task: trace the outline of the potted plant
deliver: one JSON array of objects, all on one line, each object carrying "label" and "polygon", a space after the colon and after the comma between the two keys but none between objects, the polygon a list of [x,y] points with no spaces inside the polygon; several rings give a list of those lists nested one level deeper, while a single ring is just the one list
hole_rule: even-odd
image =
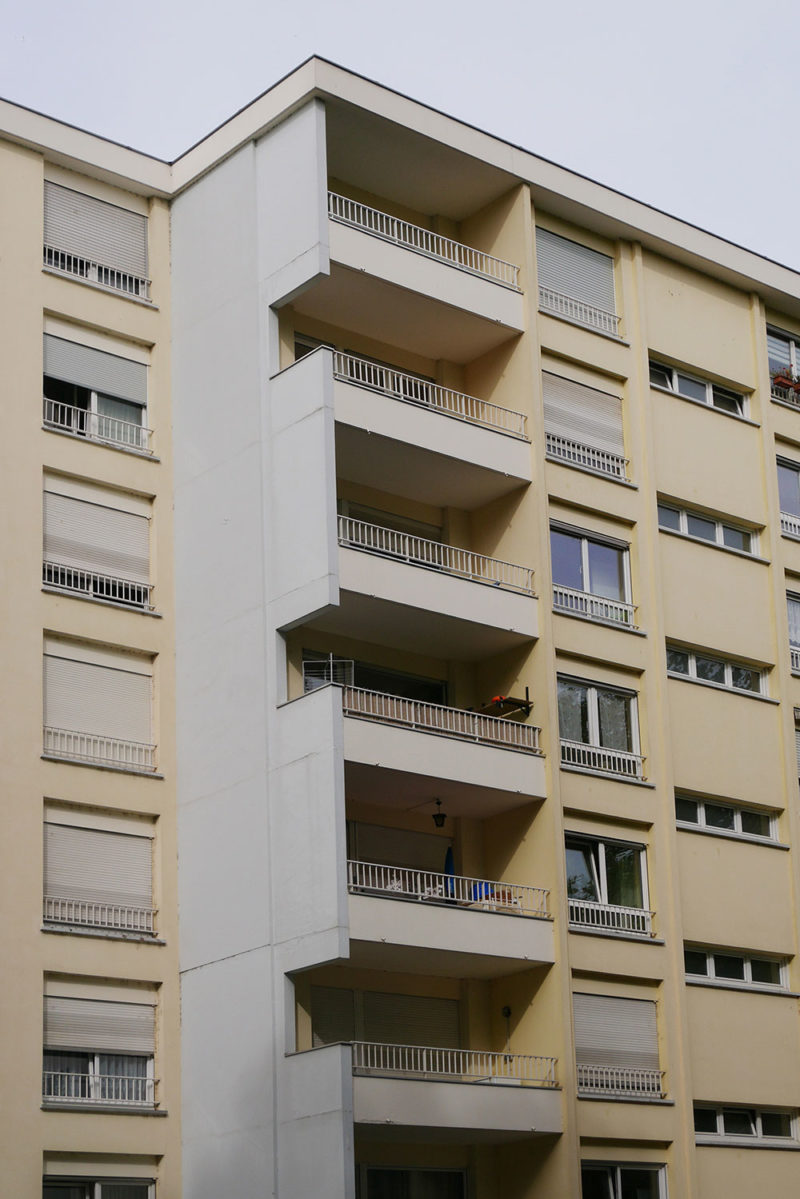
[{"label": "potted plant", "polygon": [[794,389],[796,386],[796,381],[790,368],[784,368],[782,367],[772,373],[772,387],[784,390]]}]

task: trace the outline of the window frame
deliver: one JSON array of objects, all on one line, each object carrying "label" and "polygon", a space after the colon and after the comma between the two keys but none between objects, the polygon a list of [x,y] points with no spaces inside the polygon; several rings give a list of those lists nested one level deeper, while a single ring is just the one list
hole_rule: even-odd
[{"label": "window frame", "polygon": [[614,1162],[583,1159],[580,1162],[582,1188],[584,1170],[605,1171],[612,1188],[609,1192],[611,1199],[621,1199],[621,1171],[626,1170],[648,1171],[657,1175],[659,1199],[668,1199],[667,1178],[667,1164],[643,1162]]},{"label": "window frame", "polygon": [[[696,796],[675,791],[676,804],[679,799],[697,805],[698,820],[693,822],[682,819],[676,814],[676,823],[679,828],[694,831],[702,830],[708,834],[749,841],[758,844],[778,844],[777,825],[778,814],[774,811],[762,809],[710,797]],[[734,814],[734,830],[706,823],[705,803],[720,807],[731,808]],[[745,831],[742,827],[742,813],[751,812],[761,816],[766,816],[769,822],[770,832],[766,836]]]},{"label": "window frame", "polygon": [[[118,441],[110,442],[100,431],[100,423],[99,418],[105,415],[99,411],[99,400],[103,398],[118,403],[123,403],[138,411],[141,419],[138,424],[133,421],[125,421],[120,417],[109,418],[148,431],[147,417],[148,403],[140,404],[134,400],[118,398],[97,390],[64,380],[52,375],[42,374],[43,395],[55,403],[59,403],[73,409],[72,427],[56,426],[56,431],[62,431],[102,445],[110,444],[116,448],[141,453],[145,451],[133,444],[127,445]],[[71,389],[72,401],[54,400],[46,395],[45,386],[48,380],[62,387]],[[80,392],[88,395],[87,407],[83,408],[78,402]]]},{"label": "window frame", "polygon": [[800,379],[800,336],[796,335],[772,325],[766,324],[768,369],[770,377],[770,398],[775,402],[781,403],[796,409],[798,404],[783,398],[781,394],[776,394],[774,380],[783,368],[774,370],[769,360],[769,337],[778,338],[788,343],[789,366],[788,370],[795,383]]},{"label": "window frame", "polygon": [[[88,1085],[89,1095],[86,1099],[74,1099],[64,1100],[55,1095],[46,1095],[42,1086],[42,1105],[46,1107],[68,1106],[70,1110],[79,1111],[86,1108],[101,1108],[118,1109],[121,1105],[126,1111],[139,1112],[148,1112],[157,1108],[156,1098],[155,1059],[153,1054],[99,1050],[71,1050],[50,1049],[44,1044],[43,1049],[43,1076],[47,1073],[63,1073],[59,1071],[48,1071],[44,1065],[47,1054],[63,1055],[72,1052],[87,1059],[88,1067],[85,1077],[89,1079]],[[110,1078],[139,1077],[119,1074],[100,1073],[100,1057],[135,1058],[146,1061],[146,1070],[142,1080],[146,1083],[145,1091],[151,1098],[148,1102],[120,1104],[112,1098],[103,1097],[102,1093],[104,1080]],[[77,1078],[84,1076],[76,1073]]]},{"label": "window frame", "polygon": [[[656,359],[649,358],[649,376],[650,386],[654,389],[676,395],[681,398],[736,418],[750,420],[747,395],[694,374]],[[688,394],[680,389],[679,382],[680,378],[684,378],[705,388],[706,400]],[[716,403],[715,396],[717,392],[729,399],[740,403],[740,411],[732,412]],[[666,385],[653,381],[653,370],[662,371],[670,380]]]},{"label": "window frame", "polygon": [[[642,897],[641,911],[649,911],[649,891],[647,873],[647,846],[643,843],[626,841],[622,839],[565,831],[565,850],[569,841],[582,843],[597,847],[597,859],[592,855],[593,874],[599,897],[595,902],[611,907],[632,905],[618,905],[608,899],[608,882],[605,852],[606,845],[615,845],[638,850],[638,859]],[[580,898],[568,895],[569,879],[567,877],[567,900]]]},{"label": "window frame", "polygon": [[[657,505],[658,527],[659,531],[684,537],[696,543],[712,546],[734,553],[750,557],[758,557],[758,532],[746,526],[666,501],[658,500]],[[711,540],[689,532],[688,523],[690,516],[715,524],[715,539]],[[726,528],[749,538],[750,549],[743,549],[725,544],[724,533]],[[661,509],[677,513],[679,520],[679,528],[675,529],[661,523]]]},{"label": "window frame", "polygon": [[[788,979],[788,959],[760,953],[734,951],[720,946],[711,947],[689,943],[684,943],[684,971],[687,982],[704,984],[725,989],[747,989],[765,993],[784,994],[789,992]],[[727,978],[716,974],[715,956],[742,959],[744,978]],[[754,960],[767,962],[778,967],[780,981],[776,984],[752,979],[752,964]],[[706,954],[706,972],[702,974],[690,972],[686,967],[685,956],[687,952]]]},{"label": "window frame", "polygon": [[[777,1147],[798,1144],[799,1138],[798,1110],[794,1108],[762,1107],[733,1104],[712,1104],[697,1102],[693,1104],[693,1118],[698,1111],[715,1112],[717,1128],[716,1132],[701,1132],[694,1130],[696,1144],[709,1144],[734,1143],[738,1145],[751,1145],[761,1143],[769,1147]],[[755,1130],[752,1135],[726,1132],[724,1122],[726,1112],[738,1112],[750,1116]],[[764,1135],[763,1130],[763,1118],[765,1114],[774,1114],[789,1117],[791,1130],[789,1136]]]},{"label": "window frame", "polygon": [[147,1190],[147,1199],[156,1199],[156,1181],[150,1178],[115,1177],[93,1178],[57,1175],[59,1176],[45,1175],[42,1181],[42,1187],[72,1187],[83,1186],[85,1199],[103,1199],[103,1187],[108,1186],[137,1186]]},{"label": "window frame", "polygon": [[[667,655],[670,651],[686,655],[688,668],[686,672],[676,670],[670,667],[667,658],[667,677],[677,679],[740,695],[757,696],[769,698],[767,687],[767,668],[757,668],[717,654],[679,646],[667,641],[666,646]],[[720,664],[724,667],[725,682],[721,683],[699,677],[697,673],[697,658]],[[745,670],[757,676],[759,685],[757,689],[736,687],[732,681],[735,668]]]},{"label": "window frame", "polygon": [[[595,544],[618,551],[622,558],[621,568],[623,597],[619,600],[611,599],[591,590],[567,588],[569,590],[579,590],[580,594],[590,596],[601,602],[625,605],[631,609],[631,619],[634,614],[634,606],[632,600],[632,581],[630,563],[630,544],[616,538],[574,526],[558,520],[550,520],[550,554],[552,583],[554,588],[568,586],[556,581],[553,571],[552,535],[554,532],[580,541],[581,572],[583,580],[590,580],[589,545]],[[633,620],[626,622],[596,616],[591,613],[571,612],[599,623],[630,628],[634,627]],[[554,608],[561,612],[572,610],[557,606],[554,598]]]},{"label": "window frame", "polygon": [[[641,747],[638,714],[638,692],[611,684],[598,683],[593,680],[558,673],[557,678],[557,685],[564,682],[578,685],[587,688],[587,710],[589,741],[580,743],[599,749],[606,749],[610,752],[621,752],[641,756]],[[600,740],[600,728],[598,698],[599,692],[608,692],[623,696],[629,702],[629,715],[632,750],[620,751],[612,747],[604,746]],[[561,740],[571,740],[562,736],[559,723],[559,735]]]}]

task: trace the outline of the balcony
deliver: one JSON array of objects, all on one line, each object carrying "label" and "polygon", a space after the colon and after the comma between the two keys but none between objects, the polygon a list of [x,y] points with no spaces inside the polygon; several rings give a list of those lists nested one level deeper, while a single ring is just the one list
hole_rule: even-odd
[{"label": "balcony", "polygon": [[646,938],[653,937],[652,920],[653,912],[628,906],[609,904],[569,897],[568,902],[570,927],[580,931],[590,930],[605,933],[618,933]]},{"label": "balcony", "polygon": [[371,1074],[389,1077],[412,1078],[421,1077],[490,1084],[508,1083],[513,1086],[532,1086],[555,1088],[557,1059],[548,1057],[468,1050],[359,1042],[353,1042],[353,1074]]},{"label": "balcony", "polygon": [[149,299],[150,280],[90,260],[86,258],[45,244],[43,250],[43,263],[44,267],[106,287],[112,290],[145,300]]},{"label": "balcony", "polygon": [[150,455],[153,451],[150,447],[151,431],[143,426],[43,397],[43,424],[45,428],[81,437],[91,441],[130,451],[134,451]]},{"label": "balcony", "polygon": [[98,928],[150,936],[154,935],[156,910],[152,909],[44,895],[43,918],[46,923],[64,924]]},{"label": "balcony", "polygon": [[588,471],[620,480],[627,481],[627,473],[628,459],[608,451],[595,448],[557,434],[546,432],[546,455],[549,459],[570,463]]},{"label": "balcony", "polygon": [[615,313],[609,312],[573,298],[565,294],[540,285],[539,290],[539,306],[541,310],[610,335],[618,338],[620,318]]},{"label": "balcony", "polygon": [[104,1107],[114,1108],[151,1109],[155,1106],[155,1095],[156,1079],[112,1074],[88,1073],[84,1074],[44,1071],[42,1079],[42,1101],[45,1106]]},{"label": "balcony", "polygon": [[491,881],[352,860],[348,860],[348,887],[351,893],[366,893],[392,899],[401,898],[519,916],[548,918],[548,890],[529,886]]},{"label": "balcony", "polygon": [[538,727],[506,719],[484,715],[471,711],[447,707],[353,687],[343,687],[343,708],[345,715],[422,732],[538,755],[542,753],[539,743],[540,731]]},{"label": "balcony", "polygon": [[583,1064],[577,1065],[578,1096],[596,1096],[608,1099],[624,1099],[628,1098],[660,1100],[665,1098],[664,1080],[665,1072],[657,1069],[621,1067],[612,1066]]},{"label": "balcony", "polygon": [[780,511],[781,532],[785,535],[794,538],[800,539],[800,516]]},{"label": "balcony", "polygon": [[631,629],[636,627],[634,623],[635,606],[627,602],[610,599],[557,584],[553,584],[553,607],[558,611],[586,617],[590,619],[624,626]]},{"label": "balcony", "polygon": [[146,611],[152,611],[150,597],[152,589],[150,585],[100,573],[76,568],[45,560],[43,564],[43,585],[47,588],[82,597],[139,608]]},{"label": "balcony", "polygon": [[148,773],[156,770],[156,747],[153,745],[110,737],[57,728],[45,725],[43,729],[43,751],[46,756],[66,760],[106,766],[135,772]]},{"label": "balcony", "polygon": [[771,399],[796,407],[800,407],[800,384],[788,384],[788,376],[783,376],[787,378],[787,384],[783,386],[778,384],[774,378],[771,383]]},{"label": "balcony", "polygon": [[644,781],[644,758],[640,755],[625,751],[607,748],[569,740],[561,739],[561,764],[575,769],[596,772]]}]

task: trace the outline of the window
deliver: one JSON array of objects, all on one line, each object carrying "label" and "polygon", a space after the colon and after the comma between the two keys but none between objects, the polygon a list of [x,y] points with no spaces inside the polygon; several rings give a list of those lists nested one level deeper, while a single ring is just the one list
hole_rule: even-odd
[{"label": "window", "polygon": [[633,607],[630,602],[631,595],[628,547],[621,543],[587,534],[579,530],[555,524],[550,529],[554,605],[556,609],[633,627]]},{"label": "window", "polygon": [[795,386],[800,374],[799,342],[796,336],[774,329],[767,328],[767,342],[772,398],[795,405],[800,404],[800,396]]},{"label": "window", "polygon": [[573,1001],[578,1092],[584,1094],[599,1094],[611,1099],[632,1097],[656,1099],[663,1099],[663,1073],[659,1068],[655,1002],[604,995],[574,993]]},{"label": "window", "polygon": [[115,1177],[102,1180],[46,1177],[43,1182],[42,1199],[155,1199],[155,1185],[152,1181],[120,1178]]},{"label": "window", "polygon": [[746,416],[746,401],[742,394],[685,373],[673,367],[650,360],[650,382],[652,386],[666,389],[674,392],[685,398],[717,408],[730,414],[742,416]]},{"label": "window", "polygon": [[703,978],[723,986],[732,984],[757,988],[786,989],[785,959],[756,955],[738,954],[727,951],[688,946],[684,950],[684,960],[687,979]]},{"label": "window", "polygon": [[702,1143],[720,1139],[740,1139],[772,1141],[797,1141],[797,1112],[791,1109],[762,1109],[734,1106],[716,1106],[694,1104],[694,1125],[697,1141]]},{"label": "window", "polygon": [[44,664],[44,753],[56,757],[114,766],[137,771],[155,770],[155,747],[152,743],[151,695],[152,689],[152,660],[143,656],[94,645],[47,637],[45,641]]},{"label": "window", "polygon": [[150,609],[149,562],[149,501],[80,480],[45,474],[43,501],[43,585],[84,597]]},{"label": "window", "polygon": [[791,668],[794,673],[800,673],[800,596],[792,593],[787,593],[787,609],[789,633]]},{"label": "window", "polygon": [[616,311],[613,259],[586,246],[541,228],[536,228],[536,243],[540,309],[614,336],[618,335],[619,320]]},{"label": "window", "polygon": [[682,826],[693,826],[718,834],[746,837],[750,839],[777,840],[775,815],[770,812],[721,802],[715,800],[694,798],[676,793],[675,801],[677,823]]},{"label": "window", "polygon": [[358,991],[326,986],[311,986],[311,1013],[312,1035],[314,1047],[336,1042],[365,1041],[371,1043],[456,1049],[460,1044],[458,1000],[370,991]]},{"label": "window", "polygon": [[144,215],[45,180],[44,189],[44,266],[141,298],[147,298],[149,286],[147,275],[147,219]]},{"label": "window", "polygon": [[581,1167],[582,1199],[667,1199],[666,1174],[663,1166],[634,1163],[626,1165],[582,1162]]},{"label": "window", "polygon": [[546,452],[549,457],[591,471],[623,480],[627,479],[627,461],[624,456],[624,446],[621,398],[548,372],[542,372],[546,442]]},{"label": "window", "polygon": [[357,1191],[358,1199],[467,1199],[466,1176],[465,1171],[429,1168],[403,1168],[360,1166],[357,1178],[359,1185]]},{"label": "window", "polygon": [[737,662],[708,655],[702,652],[681,649],[667,645],[667,674],[687,677],[694,681],[715,686],[758,694],[765,693],[765,675],[763,671]]},{"label": "window", "polygon": [[779,458],[777,464],[782,533],[794,537],[800,537],[800,464],[784,459]]},{"label": "window", "polygon": [[44,998],[44,1043],[42,1097],[46,1104],[77,1106],[97,1105],[130,1108],[153,1107],[155,1103],[155,1083],[153,1070],[155,1009],[152,1003],[131,1003],[47,993]]},{"label": "window", "polygon": [[660,529],[678,533],[685,536],[750,554],[757,553],[756,537],[753,532],[743,527],[704,514],[659,503],[658,508],[658,521]]},{"label": "window", "polygon": [[44,333],[43,384],[44,405],[43,422],[46,427],[112,445],[116,448],[149,452],[150,431],[146,428],[147,366],[143,363],[83,345],[52,334]]},{"label": "window", "polygon": [[637,778],[642,778],[642,759],[639,755],[639,740],[636,698],[634,693],[562,676],[558,677],[558,702],[562,765]]},{"label": "window", "polygon": [[570,925],[577,927],[647,936],[651,934],[651,914],[647,909],[646,853],[644,845],[573,835],[566,835],[567,887]]}]

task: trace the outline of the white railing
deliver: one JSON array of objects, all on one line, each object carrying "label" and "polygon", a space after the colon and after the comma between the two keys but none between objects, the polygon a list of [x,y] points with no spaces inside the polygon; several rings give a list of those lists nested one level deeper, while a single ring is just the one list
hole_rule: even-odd
[{"label": "white railing", "polygon": [[334,351],[334,374],[339,379],[404,401],[422,405],[448,416],[495,430],[522,439],[526,439],[526,415],[445,387],[435,383],[381,364],[339,351]]},{"label": "white railing", "polygon": [[92,571],[76,568],[45,560],[43,564],[43,585],[93,598],[130,605],[149,610],[151,606],[150,601],[151,585],[133,581]]},{"label": "white railing", "polygon": [[72,899],[44,895],[43,918],[47,922],[68,924],[102,928],[135,933],[154,934],[154,920],[156,912],[152,909],[101,902]]},{"label": "white railing", "polygon": [[578,1064],[577,1069],[578,1089],[580,1093],[611,1097],[664,1098],[664,1070]]},{"label": "white railing", "polygon": [[481,251],[335,193],[329,192],[328,214],[332,219],[355,227],[465,271],[518,290],[519,267]]},{"label": "white railing", "polygon": [[143,426],[43,397],[43,422],[46,427],[85,437],[89,440],[109,443],[119,447],[151,453],[150,444],[151,430]]},{"label": "white railing", "polygon": [[796,407],[800,406],[800,392],[793,387],[784,388],[779,386],[772,382],[771,385],[771,397],[776,400],[789,404]]},{"label": "white railing", "polygon": [[527,916],[547,917],[549,891],[542,888],[506,883],[360,861],[348,860],[348,888],[354,892],[366,892],[390,898],[402,898],[459,905],[483,910]]},{"label": "white railing", "polygon": [[558,584],[553,584],[553,604],[556,609],[589,617],[595,619],[612,622],[634,628],[634,605],[623,601],[614,600],[563,586]]},{"label": "white railing", "polygon": [[540,308],[581,324],[598,329],[613,336],[619,336],[618,331],[620,318],[615,314],[586,303],[564,294],[540,285],[539,290],[539,302]]},{"label": "white railing", "polygon": [[556,1087],[556,1058],[549,1057],[466,1050],[361,1042],[353,1042],[353,1070],[357,1073],[369,1073],[405,1077],[429,1076],[467,1082],[487,1082],[504,1081],[546,1087]]},{"label": "white railing", "polygon": [[781,531],[793,537],[800,538],[800,517],[792,514],[788,513],[782,511],[780,515]]},{"label": "white railing", "polygon": [[561,739],[561,758],[562,764],[593,771],[643,779],[643,771],[644,757],[633,753],[591,745],[581,742]]},{"label": "white railing", "polygon": [[568,899],[570,925],[586,929],[619,932],[641,936],[652,936],[652,911],[626,906],[609,904],[573,898]]},{"label": "white railing", "polygon": [[149,299],[149,280],[142,277],[94,262],[81,256],[67,252],[44,244],[42,265],[124,293],[144,299]]},{"label": "white railing", "polygon": [[540,754],[539,740],[540,728],[510,720],[354,687],[346,686],[343,690],[343,707],[346,715],[397,725],[420,731],[440,734],[505,748]]},{"label": "white railing", "polygon": [[338,519],[339,540],[341,545],[391,557],[418,566],[431,568],[468,580],[533,595],[533,570],[439,542],[425,539],[381,526],[349,518],[340,515]]},{"label": "white railing", "polygon": [[588,470],[622,479],[627,479],[627,459],[612,452],[596,448],[551,432],[546,432],[546,453],[549,457],[569,462]]},{"label": "white railing", "polygon": [[790,652],[791,670],[794,672],[800,672],[800,646],[790,645]]},{"label": "white railing", "polygon": [[135,1076],[111,1075],[93,1073],[79,1074],[43,1071],[42,1098],[45,1103],[74,1104],[105,1104],[113,1106],[144,1107],[153,1107],[155,1102],[155,1079]]},{"label": "white railing", "polygon": [[44,726],[44,753],[63,758],[92,762],[138,771],[155,771],[156,746],[150,744]]}]

